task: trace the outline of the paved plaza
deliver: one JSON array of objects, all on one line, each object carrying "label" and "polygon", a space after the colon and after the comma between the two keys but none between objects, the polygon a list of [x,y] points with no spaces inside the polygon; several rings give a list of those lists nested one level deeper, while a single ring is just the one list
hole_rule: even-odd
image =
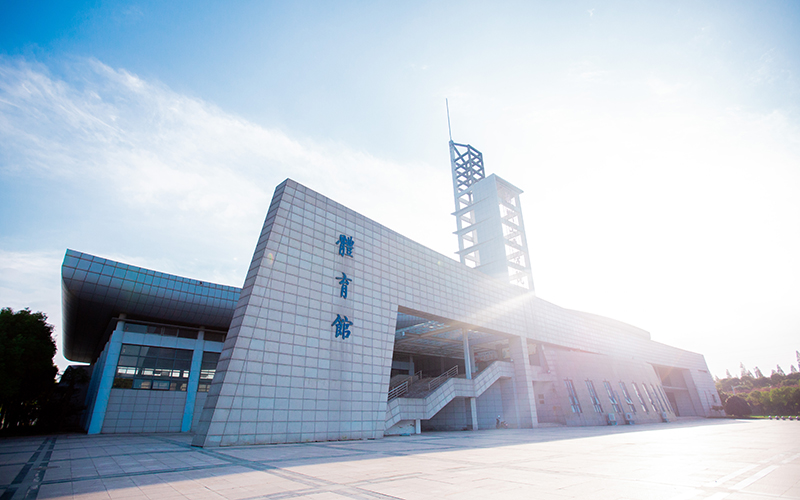
[{"label": "paved plaza", "polygon": [[510,498],[563,499],[731,500],[800,499],[800,421],[680,419],[673,423],[614,427],[545,427],[540,429],[437,433],[369,440],[207,449],[190,447],[190,434],[112,435],[66,435],[2,439],[0,445],[0,500],[65,498],[88,499],[126,498],[187,499],[463,499]]}]

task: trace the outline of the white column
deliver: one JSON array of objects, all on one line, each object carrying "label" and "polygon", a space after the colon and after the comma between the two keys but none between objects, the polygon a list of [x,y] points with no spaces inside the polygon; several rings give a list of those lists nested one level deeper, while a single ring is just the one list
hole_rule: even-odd
[{"label": "white column", "polygon": [[[463,338],[464,358],[466,373],[466,378],[472,381],[473,362],[473,358],[471,353],[471,349],[469,344],[468,333],[466,330],[462,330]],[[475,397],[468,398],[473,430],[478,430],[477,407]]]},{"label": "white column", "polygon": [[469,398],[470,408],[471,413],[472,427],[473,431],[478,430],[478,424],[477,409],[476,398],[472,397]]},{"label": "white column", "polygon": [[465,365],[466,377],[468,380],[472,380],[472,358],[470,354],[470,349],[468,335],[467,331],[463,330],[462,331],[463,344],[464,354],[464,361]]},{"label": "white column", "polygon": [[533,388],[533,380],[531,368],[529,362],[529,355],[527,343],[527,339],[520,337],[513,337],[509,339],[509,348],[512,361],[514,365],[514,376],[513,385],[519,416],[518,425],[522,428],[530,428],[538,425]]}]

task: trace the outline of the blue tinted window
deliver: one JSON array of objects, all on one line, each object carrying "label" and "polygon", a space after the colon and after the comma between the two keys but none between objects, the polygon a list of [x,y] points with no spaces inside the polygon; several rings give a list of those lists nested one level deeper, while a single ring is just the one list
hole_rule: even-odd
[{"label": "blue tinted window", "polygon": [[188,350],[154,347],[123,345],[113,386],[117,388],[129,388],[147,390],[151,389],[157,390],[186,391],[191,363],[192,351]]}]

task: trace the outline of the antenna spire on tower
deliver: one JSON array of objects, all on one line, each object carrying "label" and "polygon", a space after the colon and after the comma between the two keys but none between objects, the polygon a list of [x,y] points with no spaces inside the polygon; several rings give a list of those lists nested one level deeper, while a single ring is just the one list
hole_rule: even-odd
[{"label": "antenna spire on tower", "polygon": [[452,135],[450,122],[449,107],[448,99],[446,98],[447,117],[448,125],[448,130],[449,134],[450,142],[452,142]]}]

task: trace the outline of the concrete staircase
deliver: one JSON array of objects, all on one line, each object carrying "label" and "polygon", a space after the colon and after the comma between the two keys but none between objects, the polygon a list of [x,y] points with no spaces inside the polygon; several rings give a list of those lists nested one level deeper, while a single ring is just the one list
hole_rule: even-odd
[{"label": "concrete staircase", "polygon": [[407,393],[388,402],[386,416],[386,425],[385,429],[389,429],[399,422],[409,420],[426,420],[431,418],[456,397],[478,397],[490,387],[499,379],[513,377],[513,364],[503,361],[495,361],[482,371],[473,380],[457,377],[449,378],[431,391],[427,389],[428,380],[423,379],[412,385]]}]

